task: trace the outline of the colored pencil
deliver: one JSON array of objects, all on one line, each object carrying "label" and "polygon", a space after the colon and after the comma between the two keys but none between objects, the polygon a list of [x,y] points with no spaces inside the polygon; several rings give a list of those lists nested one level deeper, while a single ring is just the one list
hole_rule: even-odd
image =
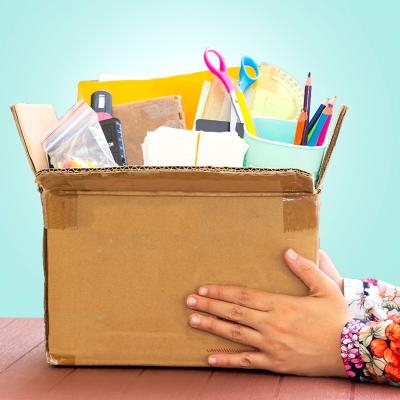
[{"label": "colored pencil", "polygon": [[320,105],[308,124],[307,129],[307,135],[309,135],[323,111],[328,104],[329,99],[327,97],[324,102],[320,104]]},{"label": "colored pencil", "polygon": [[307,124],[309,123],[310,115],[311,103],[311,99],[312,85],[311,72],[309,72],[308,75],[306,83],[306,87],[308,88],[307,109],[306,108],[307,114]]},{"label": "colored pencil", "polygon": [[303,107],[307,114],[306,123],[304,129],[302,140],[302,144],[305,145],[307,144],[307,128],[309,121],[310,113],[311,99],[312,81],[311,76],[311,72],[309,72],[307,77],[304,94]]},{"label": "colored pencil", "polygon": [[[323,129],[320,134],[318,138],[317,143],[316,145],[319,146],[323,145],[329,126],[330,123],[332,118],[333,112],[333,108],[336,102],[336,96],[330,100],[329,101],[328,106],[331,107],[331,114],[328,118],[328,120],[326,123],[326,129]],[[308,139],[309,140],[311,136],[311,134],[309,134]]]},{"label": "colored pencil", "polygon": [[310,138],[307,143],[307,145],[312,146],[316,146],[319,137],[326,123],[328,118],[331,113],[332,107],[329,106],[324,109],[312,133]]},{"label": "colored pencil", "polygon": [[328,113],[329,111],[328,117],[320,134],[317,141],[317,146],[322,146],[324,143],[328,130],[332,117],[333,109],[333,105],[331,102],[328,107]]},{"label": "colored pencil", "polygon": [[295,145],[301,145],[302,143],[302,139],[307,116],[306,111],[302,110],[302,111],[299,116],[296,128],[296,130],[294,142]]}]

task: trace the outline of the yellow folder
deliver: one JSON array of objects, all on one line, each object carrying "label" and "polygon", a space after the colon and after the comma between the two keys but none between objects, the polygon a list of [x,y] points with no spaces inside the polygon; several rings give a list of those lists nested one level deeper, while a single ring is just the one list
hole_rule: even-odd
[{"label": "yellow folder", "polygon": [[[183,108],[185,115],[186,125],[189,130],[193,127],[196,110],[204,80],[210,80],[212,76],[208,70],[199,72],[168,77],[143,80],[125,80],[101,82],[95,81],[83,81],[78,84],[78,100],[82,98],[89,104],[92,93],[98,90],[104,90],[109,91],[112,95],[114,105],[127,103],[135,101],[146,100],[153,98],[172,95],[180,95],[182,98]],[[235,67],[229,69],[229,74],[232,78],[237,79],[239,68]]]}]

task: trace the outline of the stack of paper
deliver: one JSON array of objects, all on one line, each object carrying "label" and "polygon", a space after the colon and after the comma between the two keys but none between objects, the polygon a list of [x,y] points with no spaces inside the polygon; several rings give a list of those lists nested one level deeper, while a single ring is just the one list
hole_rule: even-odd
[{"label": "stack of paper", "polygon": [[234,132],[200,132],[188,130],[165,127],[161,127],[156,130],[148,133],[142,145],[144,165],[149,166],[203,166],[226,167],[242,167],[244,156],[249,146]]}]

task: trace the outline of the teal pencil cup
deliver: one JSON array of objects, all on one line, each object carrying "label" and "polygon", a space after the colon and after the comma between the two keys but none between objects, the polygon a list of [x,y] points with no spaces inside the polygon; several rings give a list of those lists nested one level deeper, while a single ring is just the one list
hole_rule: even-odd
[{"label": "teal pencil cup", "polygon": [[295,168],[312,173],[315,182],[318,177],[319,171],[323,158],[326,146],[309,146],[293,145],[297,121],[282,120],[266,118],[254,118],[253,120],[257,133],[256,137],[245,132],[244,139],[249,146],[244,162],[244,166],[262,168]]}]

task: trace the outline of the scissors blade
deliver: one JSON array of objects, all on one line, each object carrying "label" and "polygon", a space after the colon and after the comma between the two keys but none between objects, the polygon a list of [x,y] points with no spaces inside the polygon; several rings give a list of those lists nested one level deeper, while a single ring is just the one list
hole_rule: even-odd
[{"label": "scissors blade", "polygon": [[236,132],[236,125],[238,121],[238,117],[236,113],[235,109],[231,101],[230,121],[230,132]]},{"label": "scissors blade", "polygon": [[237,96],[235,91],[234,90],[230,92],[230,94],[232,103],[232,107],[233,107],[237,116],[237,120],[242,123],[245,123],[245,120],[241,109],[239,103]]}]

